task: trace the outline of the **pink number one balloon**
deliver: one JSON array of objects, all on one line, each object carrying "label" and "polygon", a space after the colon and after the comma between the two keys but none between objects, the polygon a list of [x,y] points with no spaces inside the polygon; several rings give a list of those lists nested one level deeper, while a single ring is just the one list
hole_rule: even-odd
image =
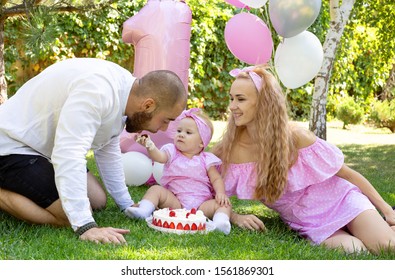
[{"label": "pink number one balloon", "polygon": [[[170,0],[148,0],[147,4],[135,15],[124,22],[123,27],[122,38],[124,42],[133,44],[135,48],[134,75],[139,78],[143,76],[147,73],[154,70],[170,70],[176,73],[183,82],[187,92],[188,90],[188,75],[190,63],[190,43],[192,14],[190,9],[184,1]],[[133,151],[137,151],[147,155],[146,149],[134,141],[133,136],[135,136],[124,131],[121,135],[121,150],[123,153]],[[173,141],[174,126],[170,125],[168,131],[155,133],[143,132],[149,135],[159,148],[165,144]]]}]

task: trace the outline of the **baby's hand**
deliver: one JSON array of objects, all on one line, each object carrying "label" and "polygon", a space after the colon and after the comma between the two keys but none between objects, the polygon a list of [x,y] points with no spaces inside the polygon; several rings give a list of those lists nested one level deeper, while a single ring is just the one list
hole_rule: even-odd
[{"label": "baby's hand", "polygon": [[135,137],[135,141],[140,144],[144,146],[149,150],[153,150],[156,147],[154,143],[147,134],[143,134],[141,135],[136,135]]},{"label": "baby's hand", "polygon": [[230,199],[228,197],[225,193],[217,193],[215,197],[216,202],[221,206],[225,206],[226,207],[231,205]]}]

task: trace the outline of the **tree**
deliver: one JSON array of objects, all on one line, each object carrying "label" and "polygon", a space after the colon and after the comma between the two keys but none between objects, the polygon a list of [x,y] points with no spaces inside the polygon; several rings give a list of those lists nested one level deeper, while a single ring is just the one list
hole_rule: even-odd
[{"label": "tree", "polygon": [[[78,12],[90,9],[98,9],[112,2],[111,0],[98,5],[95,0],[82,0],[46,1],[44,4],[42,0],[23,0],[19,1],[1,0],[0,13],[0,105],[7,100],[7,84],[5,76],[4,46],[4,30],[5,22],[8,18],[17,17],[24,17],[26,20],[31,21],[34,10],[39,7],[44,9],[48,12],[53,12],[57,13],[62,12]],[[44,25],[37,30],[42,35],[49,31],[50,32],[53,27],[52,25]],[[38,44],[37,38],[34,38]],[[44,38],[45,36],[40,37]]]},{"label": "tree", "polygon": [[381,94],[380,93],[380,97],[382,100],[393,99],[395,95],[395,90],[394,92],[395,86],[395,63],[394,63],[390,72],[389,76]]},{"label": "tree", "polygon": [[340,6],[340,0],[330,0],[330,18],[331,16],[330,28],[323,45],[324,53],[324,58],[322,66],[315,80],[314,90],[311,108],[311,112],[309,124],[309,129],[315,133],[319,137],[326,140],[326,115],[327,95],[331,74],[335,59],[336,51],[340,42],[340,40],[354,4],[355,0],[343,0]]}]

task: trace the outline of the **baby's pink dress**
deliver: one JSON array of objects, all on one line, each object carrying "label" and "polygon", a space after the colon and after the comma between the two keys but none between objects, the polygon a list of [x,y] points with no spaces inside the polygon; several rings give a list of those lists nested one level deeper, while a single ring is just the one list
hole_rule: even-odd
[{"label": "baby's pink dress", "polygon": [[[318,137],[316,142],[310,146],[299,150],[298,159],[288,172],[288,182],[284,194],[274,203],[270,205],[262,201],[266,205],[279,213],[283,221],[302,236],[309,239],[315,244],[319,244],[346,225],[361,213],[366,210],[375,208],[366,196],[362,194],[359,188],[347,181],[335,175],[343,165],[344,157],[341,151],[336,147]],[[256,175],[254,162],[238,164],[231,164],[225,179],[226,191],[228,196],[236,195],[239,199],[252,199],[254,194]]]},{"label": "baby's pink dress", "polygon": [[212,166],[217,166],[221,164],[221,160],[213,154],[208,152],[202,152],[198,155],[190,159],[185,156],[175,148],[174,144],[167,144],[161,147],[161,150],[167,153],[169,157],[168,161],[165,163],[161,180],[161,185],[171,191],[179,200],[183,208],[190,209],[194,208],[196,209],[204,202],[214,197],[213,195],[214,191],[208,176],[208,169]]}]

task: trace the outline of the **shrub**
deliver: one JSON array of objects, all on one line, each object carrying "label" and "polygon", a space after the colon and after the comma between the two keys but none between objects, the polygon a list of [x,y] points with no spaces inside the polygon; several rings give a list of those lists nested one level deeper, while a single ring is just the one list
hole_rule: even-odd
[{"label": "shrub", "polygon": [[363,109],[359,104],[355,102],[354,98],[349,96],[345,96],[339,101],[341,101],[337,108],[336,109],[336,116],[339,120],[343,121],[343,129],[345,129],[346,128],[348,124],[357,124],[362,122],[364,113]]},{"label": "shrub", "polygon": [[393,134],[395,131],[395,99],[390,100],[392,101],[385,100],[383,101],[375,100],[372,105],[370,119],[373,123],[376,126],[390,129]]}]

